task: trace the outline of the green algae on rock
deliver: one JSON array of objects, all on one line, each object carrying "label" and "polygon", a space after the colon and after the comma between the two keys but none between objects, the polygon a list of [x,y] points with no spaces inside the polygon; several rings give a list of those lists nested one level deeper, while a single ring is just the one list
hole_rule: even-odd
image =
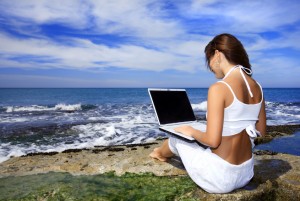
[{"label": "green algae on rock", "polygon": [[155,176],[150,173],[139,174],[127,173],[121,176],[117,176],[112,172],[99,175],[86,175],[74,176],[68,173],[60,173],[50,172],[50,173],[34,175],[15,177],[12,176],[0,179],[0,200],[83,200],[173,200],[197,188],[197,187],[188,176]]}]

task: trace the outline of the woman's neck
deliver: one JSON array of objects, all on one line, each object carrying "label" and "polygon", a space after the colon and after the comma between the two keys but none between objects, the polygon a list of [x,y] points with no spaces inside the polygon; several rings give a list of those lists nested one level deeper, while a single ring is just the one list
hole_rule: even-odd
[{"label": "woman's neck", "polygon": [[233,68],[237,66],[238,65],[228,63],[228,65],[224,66],[222,69],[224,75],[224,79],[225,77]]}]

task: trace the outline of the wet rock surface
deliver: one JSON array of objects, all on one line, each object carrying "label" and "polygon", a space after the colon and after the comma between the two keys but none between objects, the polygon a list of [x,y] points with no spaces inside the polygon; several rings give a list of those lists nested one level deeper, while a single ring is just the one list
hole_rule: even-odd
[{"label": "wet rock surface", "polygon": [[255,139],[255,143],[256,145],[266,143],[271,141],[275,138],[277,138],[290,135],[296,132],[300,127],[300,125],[296,124],[298,125],[283,125],[271,126],[267,126],[267,133],[264,137],[260,137]]},{"label": "wet rock surface", "polygon": [[[41,173],[46,173],[51,171],[58,172],[68,172],[74,175],[94,175],[114,171],[117,175],[121,175],[127,172],[136,173],[142,173],[151,172],[158,176],[164,176],[171,175],[176,176],[187,175],[179,158],[172,158],[166,163],[155,160],[148,156],[155,147],[160,146],[163,140],[158,140],[152,143],[145,144],[103,147],[95,147],[94,149],[68,150],[58,154],[58,152],[29,154],[26,156],[13,158],[0,164],[0,177],[29,175]],[[208,194],[200,188],[186,194],[182,198],[205,200],[300,200],[300,157],[292,155],[278,153],[267,151],[255,151],[255,175],[251,182],[243,188],[228,194]],[[272,132],[288,134],[283,128],[271,128],[267,136]],[[295,131],[300,126],[290,128]]]},{"label": "wet rock surface", "polygon": [[86,174],[86,175],[97,174],[113,171],[118,175],[124,174],[125,172],[138,173],[152,172],[156,175],[160,176],[167,175],[186,175],[185,171],[179,160],[173,159],[168,162],[170,163],[163,163],[152,159],[148,156],[154,147],[158,147],[162,140],[153,143],[137,145],[102,147],[95,148],[93,149],[67,150],[61,153],[55,152],[29,154],[25,156],[13,158],[0,164],[0,177],[11,176],[17,176],[34,174],[55,171],[68,172],[75,175],[79,175]]}]

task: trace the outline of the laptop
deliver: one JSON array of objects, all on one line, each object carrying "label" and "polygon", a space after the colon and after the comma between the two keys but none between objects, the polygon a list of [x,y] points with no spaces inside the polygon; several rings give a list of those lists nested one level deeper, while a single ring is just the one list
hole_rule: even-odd
[{"label": "laptop", "polygon": [[189,125],[198,130],[205,131],[206,129],[206,125],[197,121],[190,103],[187,93],[185,89],[157,89],[149,88],[148,90],[155,112],[157,118],[160,126],[159,129],[165,132],[179,137],[189,141],[194,142],[195,140],[194,138],[177,132],[173,129],[179,126],[185,125]]}]

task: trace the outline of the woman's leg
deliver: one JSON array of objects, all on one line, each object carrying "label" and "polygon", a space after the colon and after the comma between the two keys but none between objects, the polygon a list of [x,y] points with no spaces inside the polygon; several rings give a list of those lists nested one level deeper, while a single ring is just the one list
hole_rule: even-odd
[{"label": "woman's leg", "polygon": [[168,159],[167,158],[174,156],[174,155],[170,149],[169,146],[169,139],[168,139],[163,142],[163,144],[159,147],[154,149],[153,151],[149,156],[153,158],[157,159],[164,162]]}]

